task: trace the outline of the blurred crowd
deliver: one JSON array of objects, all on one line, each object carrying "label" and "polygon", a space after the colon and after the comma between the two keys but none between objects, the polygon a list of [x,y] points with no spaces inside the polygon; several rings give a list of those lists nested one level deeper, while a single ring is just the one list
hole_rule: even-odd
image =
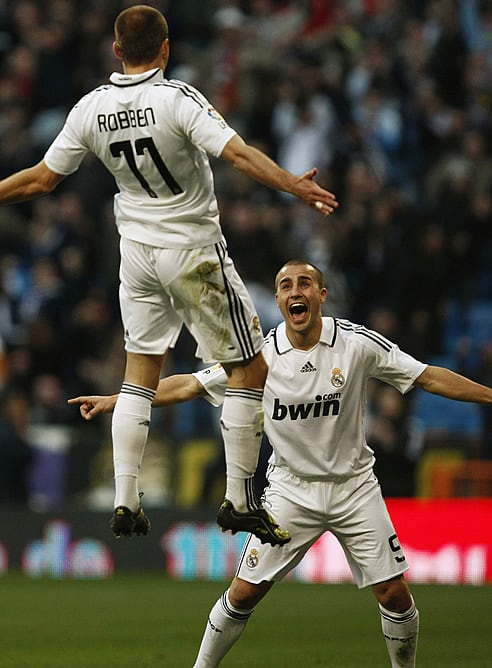
[{"label": "blurred crowd", "polygon": [[[265,332],[279,320],[272,293],[273,278],[280,264],[291,257],[307,257],[324,271],[329,292],[326,312],[373,327],[425,362],[456,349],[462,369],[475,378],[492,384],[490,343],[469,356],[460,337],[450,343],[446,335],[450,304],[464,317],[474,302],[492,303],[492,0],[157,0],[152,3],[169,18],[171,55],[167,76],[196,84],[238,132],[296,174],[317,165],[319,182],[336,194],[341,207],[327,220],[297,201],[256,184],[220,161],[213,161],[224,232],[231,253],[256,302]],[[83,424],[76,409],[65,404],[69,395],[116,393],[123,375],[123,343],[118,304],[118,240],[112,217],[113,179],[100,164],[90,158],[49,197],[34,202],[0,209],[0,501],[44,509],[88,500],[87,490],[106,490],[91,497],[91,504],[111,505],[111,467],[108,417]],[[117,0],[0,0],[0,178],[40,160],[74,102],[121,67],[111,52],[115,14],[133,2]],[[402,399],[386,387],[371,387],[369,441],[379,456],[381,476],[389,470],[386,494],[415,494],[414,470],[426,436],[412,416],[411,398]],[[173,484],[182,474],[176,453],[180,443],[192,439],[217,439],[216,418],[203,406],[156,412],[147,454],[154,475],[155,505],[172,503],[177,497]],[[165,372],[189,372],[197,367],[193,342],[184,331]],[[492,458],[491,413],[485,421],[478,455]],[[221,471],[220,441],[209,463]],[[390,487],[396,469],[399,486]]]}]

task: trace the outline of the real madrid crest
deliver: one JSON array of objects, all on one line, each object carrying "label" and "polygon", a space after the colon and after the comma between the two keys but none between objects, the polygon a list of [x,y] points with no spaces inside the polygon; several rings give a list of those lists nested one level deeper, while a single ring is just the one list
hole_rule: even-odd
[{"label": "real madrid crest", "polygon": [[343,374],[342,373],[340,368],[333,368],[332,371],[331,381],[332,385],[338,388],[343,386],[345,382],[345,378]]},{"label": "real madrid crest", "polygon": [[249,568],[254,568],[258,565],[258,561],[259,555],[258,550],[254,548],[252,548],[246,559],[246,563]]}]

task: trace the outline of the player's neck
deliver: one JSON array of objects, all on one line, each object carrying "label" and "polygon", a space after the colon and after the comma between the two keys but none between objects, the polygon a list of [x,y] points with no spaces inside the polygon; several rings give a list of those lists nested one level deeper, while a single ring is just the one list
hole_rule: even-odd
[{"label": "player's neck", "polygon": [[159,68],[164,70],[166,65],[165,61],[161,57],[151,62],[139,65],[130,65],[122,62],[122,67],[124,75],[131,75],[140,74],[154,69]]},{"label": "player's neck", "polygon": [[321,335],[322,323],[321,321],[317,321],[314,325],[304,330],[296,330],[287,324],[286,325],[286,333],[289,340],[293,347],[300,350],[307,351],[315,347],[318,343]]}]

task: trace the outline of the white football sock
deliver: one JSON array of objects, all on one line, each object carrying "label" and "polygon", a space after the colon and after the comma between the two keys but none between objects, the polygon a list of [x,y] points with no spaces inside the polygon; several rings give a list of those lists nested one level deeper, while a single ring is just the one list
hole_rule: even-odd
[{"label": "white football sock", "polygon": [[215,668],[238,639],[244,630],[253,610],[239,610],[230,604],[227,590],[215,604],[210,613],[195,663],[193,668]]},{"label": "white football sock", "polygon": [[419,612],[416,608],[412,598],[412,606],[405,613],[398,613],[386,610],[380,603],[379,606],[381,617],[382,628],[391,662],[392,668],[414,668],[416,664],[416,656],[419,628]]},{"label": "white football sock", "polygon": [[224,444],[226,467],[226,498],[231,501],[237,511],[243,512],[259,507],[254,494],[253,476],[257,467],[263,431],[263,410],[262,406],[263,390],[242,388],[227,388],[224,401],[221,418],[221,430]]},{"label": "white football sock", "polygon": [[134,511],[139,507],[138,475],[148,435],[151,415],[151,404],[156,391],[127,383],[123,383],[114,411],[112,421],[113,456],[115,483],[115,492],[114,507],[122,505]]}]

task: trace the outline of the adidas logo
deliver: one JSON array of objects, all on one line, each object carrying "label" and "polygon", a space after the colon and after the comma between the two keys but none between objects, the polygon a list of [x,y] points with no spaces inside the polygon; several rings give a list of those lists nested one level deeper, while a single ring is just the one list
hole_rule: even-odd
[{"label": "adidas logo", "polygon": [[301,373],[312,372],[317,371],[316,367],[310,362],[309,361],[301,367],[300,371]]}]

